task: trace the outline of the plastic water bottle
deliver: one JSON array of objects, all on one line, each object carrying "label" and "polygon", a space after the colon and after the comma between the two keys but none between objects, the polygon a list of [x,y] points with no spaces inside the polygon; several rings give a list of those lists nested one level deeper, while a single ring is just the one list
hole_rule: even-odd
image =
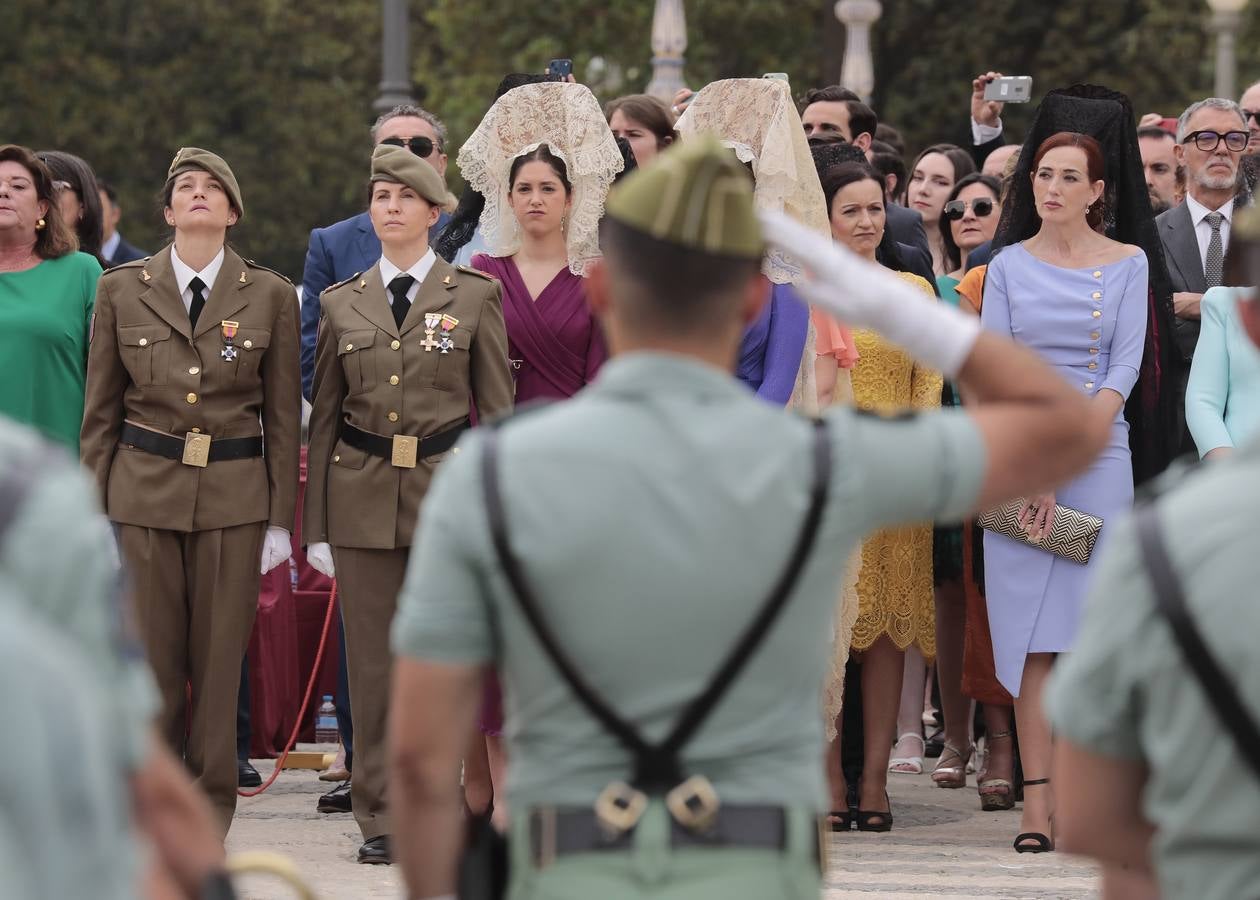
[{"label": "plastic water bottle", "polygon": [[333,703],[332,695],[324,695],[315,717],[315,743],[337,743],[339,739],[339,733],[335,707]]}]

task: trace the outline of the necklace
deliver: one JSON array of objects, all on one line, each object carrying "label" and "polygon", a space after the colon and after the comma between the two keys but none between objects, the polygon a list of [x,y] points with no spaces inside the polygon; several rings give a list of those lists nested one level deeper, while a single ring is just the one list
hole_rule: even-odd
[{"label": "necklace", "polygon": [[31,267],[27,264],[35,257],[34,248],[34,241],[26,247],[24,255],[19,258],[13,258],[5,259],[2,251],[0,251],[0,272],[8,272],[21,271]]}]

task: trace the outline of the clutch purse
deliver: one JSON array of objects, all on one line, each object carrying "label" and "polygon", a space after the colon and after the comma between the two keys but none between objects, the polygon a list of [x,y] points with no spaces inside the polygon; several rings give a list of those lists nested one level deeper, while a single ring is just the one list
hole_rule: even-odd
[{"label": "clutch purse", "polygon": [[1062,505],[1056,505],[1054,520],[1050,531],[1038,544],[1031,541],[1019,523],[1019,514],[1026,500],[1018,499],[982,513],[976,518],[979,525],[985,529],[1082,565],[1088,564],[1103,524],[1102,518]]}]

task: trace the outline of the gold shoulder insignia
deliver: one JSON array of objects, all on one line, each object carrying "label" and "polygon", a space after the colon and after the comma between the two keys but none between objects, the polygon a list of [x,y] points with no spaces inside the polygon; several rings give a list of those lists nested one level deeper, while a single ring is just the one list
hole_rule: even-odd
[{"label": "gold shoulder insignia", "polygon": [[285,275],[275,270],[261,265],[252,260],[245,260],[245,262],[248,267],[259,270],[268,272],[284,280],[284,281],[292,286],[293,282]]},{"label": "gold shoulder insignia", "polygon": [[329,287],[325,288],[321,295],[342,287],[358,279],[362,273],[358,272],[341,281],[331,285]]},{"label": "gold shoulder insignia", "polygon": [[494,276],[469,266],[461,265],[454,267],[460,272],[470,274],[492,282],[498,283]]},{"label": "gold shoulder insignia", "polygon": [[104,269],[103,274],[109,274],[120,270],[142,268],[148,263],[151,257],[146,257],[142,259],[138,259],[118,264]]}]

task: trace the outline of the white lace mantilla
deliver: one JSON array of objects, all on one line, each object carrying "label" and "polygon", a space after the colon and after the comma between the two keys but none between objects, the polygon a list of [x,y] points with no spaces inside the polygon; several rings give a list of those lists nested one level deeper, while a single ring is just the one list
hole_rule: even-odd
[{"label": "white lace mantilla", "polygon": [[[822,189],[803,128],[787,83],[777,79],[744,78],[721,80],[707,85],[695,96],[675,127],[682,136],[710,133],[734,150],[741,162],[751,163],[756,182],[754,196],[757,208],[783,211],[824,235],[830,236],[830,227]],[[772,250],[763,265],[763,273],[774,283],[796,282],[801,274],[801,267],[785,253]]]},{"label": "white lace mantilla", "polygon": [[616,174],[622,170],[625,164],[597,100],[584,84],[544,83],[521,86],[505,93],[487,113],[476,130],[460,149],[456,162],[465,180],[486,198],[479,226],[489,254],[506,257],[519,251],[521,241],[520,226],[508,202],[510,169],[514,160],[544,144],[565,163],[573,192],[567,218],[566,241],[570,271],[581,276],[590,262],[599,257],[598,226],[603,215],[606,196]]}]

